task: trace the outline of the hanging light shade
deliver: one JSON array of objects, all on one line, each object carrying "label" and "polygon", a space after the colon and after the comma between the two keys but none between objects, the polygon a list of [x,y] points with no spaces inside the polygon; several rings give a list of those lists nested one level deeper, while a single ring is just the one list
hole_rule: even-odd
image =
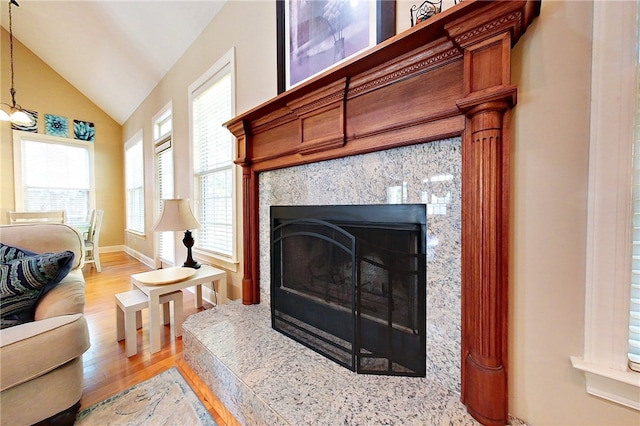
[{"label": "hanging light shade", "polygon": [[26,126],[33,125],[34,121],[30,115],[26,113],[22,107],[16,102],[16,91],[14,85],[14,79],[15,75],[14,70],[14,51],[13,42],[12,19],[12,5],[19,6],[16,0],[10,0],[8,3],[9,12],[8,10],[9,25],[10,57],[11,85],[10,91],[12,102],[11,104],[4,103],[0,104],[0,121],[10,121],[11,123]]}]

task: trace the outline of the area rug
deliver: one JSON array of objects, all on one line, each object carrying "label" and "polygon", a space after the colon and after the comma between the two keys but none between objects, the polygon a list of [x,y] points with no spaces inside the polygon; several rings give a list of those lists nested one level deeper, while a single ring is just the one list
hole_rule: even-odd
[{"label": "area rug", "polygon": [[173,367],[116,395],[83,410],[78,415],[75,425],[147,425],[216,426],[217,424],[177,369]]}]

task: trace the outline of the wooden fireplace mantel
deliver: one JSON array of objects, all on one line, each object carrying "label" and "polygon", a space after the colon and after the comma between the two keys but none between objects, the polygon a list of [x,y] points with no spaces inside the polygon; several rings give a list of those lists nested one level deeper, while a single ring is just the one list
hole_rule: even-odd
[{"label": "wooden fireplace mantel", "polygon": [[467,0],[435,16],[247,112],[225,124],[237,139],[237,161],[243,171],[243,231],[244,269],[242,299],[244,304],[259,304],[258,199],[259,172],[458,136],[462,136],[462,351],[461,358],[462,400],[471,414],[483,424],[505,424],[507,420],[507,307],[509,248],[509,140],[510,110],[515,106],[517,89],[510,81],[511,50],[540,10],[540,0],[504,1],[481,1]]}]

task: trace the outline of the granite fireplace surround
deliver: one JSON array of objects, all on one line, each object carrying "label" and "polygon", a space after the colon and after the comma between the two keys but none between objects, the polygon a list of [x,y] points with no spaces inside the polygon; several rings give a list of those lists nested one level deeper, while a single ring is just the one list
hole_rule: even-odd
[{"label": "granite fireplace surround", "polygon": [[427,203],[427,376],[446,389],[460,393],[460,282],[461,190],[461,161],[460,138],[421,144],[293,167],[260,173],[259,207],[260,279],[260,302],[268,305],[270,298],[270,236],[269,207],[273,205],[317,205],[415,203]]},{"label": "granite fireplace surround", "polygon": [[[540,0],[488,1],[466,0],[226,123],[237,139],[237,162],[243,169],[243,261],[242,304],[237,302],[193,316],[184,323],[184,358],[239,421],[248,424],[471,424],[477,421],[490,425],[508,424],[508,330],[509,184],[510,110],[515,106],[517,89],[510,81],[510,51],[540,10]],[[268,206],[272,204],[371,204],[391,202],[424,203],[428,206],[427,319],[427,378],[356,375],[269,328]]]}]

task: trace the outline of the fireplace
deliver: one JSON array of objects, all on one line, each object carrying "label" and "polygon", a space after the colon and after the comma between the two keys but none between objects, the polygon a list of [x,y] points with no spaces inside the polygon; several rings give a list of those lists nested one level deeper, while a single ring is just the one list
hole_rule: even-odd
[{"label": "fireplace", "polygon": [[426,354],[426,204],[404,205],[280,206],[271,206],[271,308],[273,328],[343,366],[359,373],[416,376],[425,376]]},{"label": "fireplace", "polygon": [[259,266],[261,258],[257,236],[260,231],[259,196],[259,176],[265,172],[456,137],[462,138],[461,348],[460,355],[461,399],[471,414],[484,424],[506,424],[508,408],[508,350],[509,206],[511,110],[517,102],[517,89],[511,82],[510,51],[540,11],[540,0],[526,0],[509,2],[469,0],[461,3],[331,69],[226,123],[227,128],[237,137],[237,163],[243,168],[243,262],[242,299],[244,304],[260,303]]}]

